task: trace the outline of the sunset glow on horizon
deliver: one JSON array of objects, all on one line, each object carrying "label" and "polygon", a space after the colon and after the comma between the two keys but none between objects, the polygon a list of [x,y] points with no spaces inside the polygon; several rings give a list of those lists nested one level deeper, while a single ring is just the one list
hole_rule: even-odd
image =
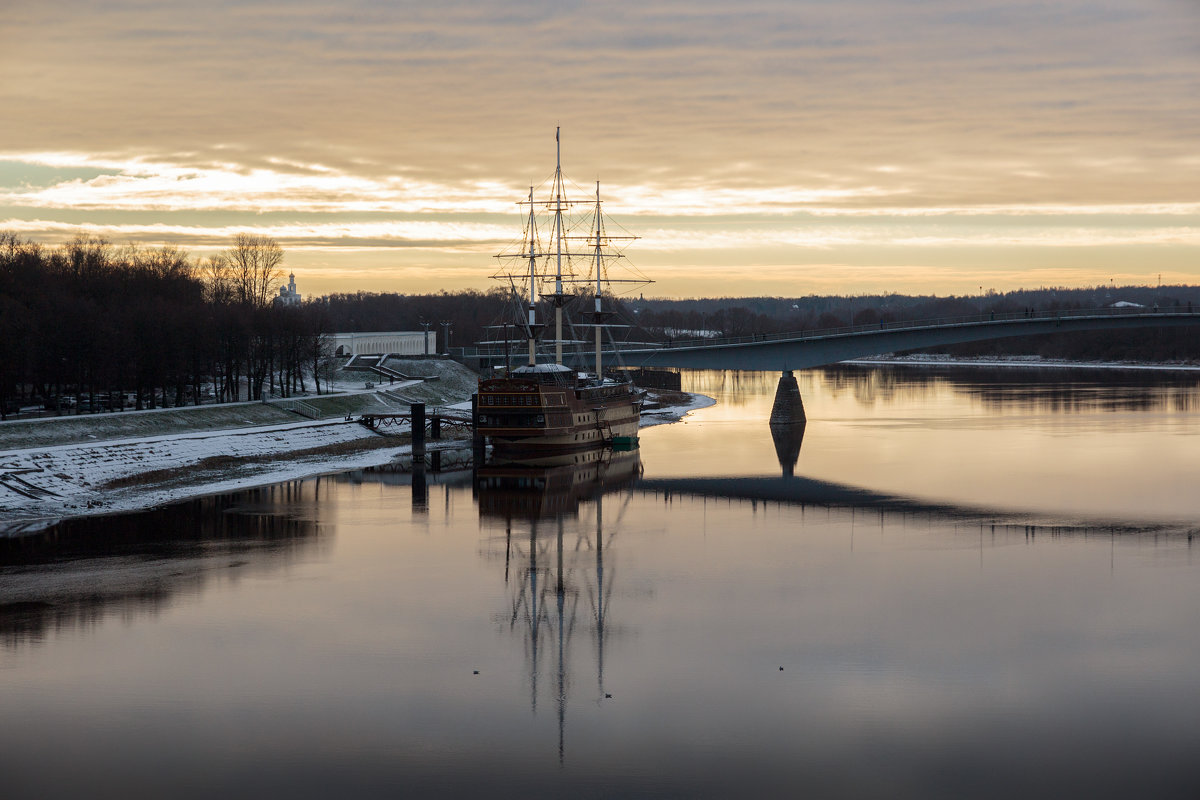
[{"label": "sunset glow on horizon", "polygon": [[961,294],[1042,286],[1200,283],[1200,45],[1200,6],[1184,0],[1061,0],[1049,3],[872,0],[803,2],[606,4],[349,2],[331,6],[306,0],[190,3],[141,0],[47,4],[16,0],[0,33],[0,229],[52,246],[85,232],[119,244],[178,245],[199,259],[224,248],[239,231],[277,238],[305,296],[357,290],[409,292],[489,288],[495,255],[521,234],[521,198],[554,171],[554,128],[562,127],[563,168],[577,200],[587,201],[599,179],[609,214],[640,239],[628,254],[653,283],[647,297],[893,293]]}]

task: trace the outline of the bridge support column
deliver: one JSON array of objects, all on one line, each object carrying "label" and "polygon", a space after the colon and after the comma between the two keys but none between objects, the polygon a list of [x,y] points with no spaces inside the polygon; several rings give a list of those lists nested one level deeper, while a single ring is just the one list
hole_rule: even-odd
[{"label": "bridge support column", "polygon": [[797,381],[791,370],[785,370],[779,380],[770,419],[770,425],[786,425],[806,423],[806,416]]},{"label": "bridge support column", "polygon": [[769,425],[784,478],[794,477],[794,468],[798,460],[806,425],[806,416],[797,382],[791,370],[783,372],[778,384]]}]

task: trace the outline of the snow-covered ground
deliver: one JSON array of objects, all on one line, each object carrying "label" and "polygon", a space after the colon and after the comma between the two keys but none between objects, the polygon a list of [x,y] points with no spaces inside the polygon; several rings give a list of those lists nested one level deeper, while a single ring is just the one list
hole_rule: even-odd
[{"label": "snow-covered ground", "polygon": [[[196,496],[228,492],[285,481],[384,464],[411,452],[411,446],[381,437],[355,422],[342,419],[307,421],[256,427],[194,432],[0,451],[0,535],[15,535],[38,530],[63,517],[136,511]],[[679,420],[692,410],[714,404],[713,399],[693,394],[687,403],[647,411],[642,420],[643,426]],[[450,406],[470,408],[469,402]]]},{"label": "snow-covered ground", "polygon": [[23,527],[31,519],[142,509],[185,497],[286,480],[326,471],[329,454],[287,459],[287,455],[334,448],[351,451],[333,459],[348,470],[367,462],[376,463],[387,458],[381,450],[354,451],[367,440],[379,437],[362,425],[341,420],[300,422],[268,426],[23,449],[0,453],[0,530]]},{"label": "snow-covered ground", "polygon": [[640,427],[645,427],[678,421],[691,412],[700,409],[712,406],[716,403],[715,399],[699,394],[691,394],[688,402],[680,404],[667,406],[643,411],[640,423]]}]

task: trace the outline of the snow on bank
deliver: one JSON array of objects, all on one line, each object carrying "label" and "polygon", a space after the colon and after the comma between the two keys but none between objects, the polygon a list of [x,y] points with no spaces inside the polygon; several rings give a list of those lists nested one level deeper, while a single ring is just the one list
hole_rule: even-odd
[{"label": "snow on bank", "polygon": [[679,404],[644,410],[641,416],[640,427],[646,427],[678,421],[694,410],[710,407],[716,403],[715,399],[699,394],[691,394],[687,403]]},{"label": "snow on bank", "polygon": [[[0,535],[19,535],[43,529],[63,517],[138,511],[201,495],[218,494],[321,475],[381,465],[412,452],[409,444],[390,444],[357,422],[319,420],[276,425],[12,450],[0,453]],[[693,394],[688,402],[650,410],[642,416],[642,427],[677,421],[693,410],[714,405],[715,399]]]},{"label": "snow on bank", "polygon": [[[296,459],[286,455],[325,448],[353,449],[357,445],[373,444],[378,435],[358,424],[341,420],[304,422],[249,429],[229,430],[0,452],[0,532],[32,519],[137,510],[188,497],[271,483],[343,468],[353,469],[368,463],[381,463],[400,450],[399,445],[390,452],[378,449],[341,456],[317,455]],[[113,481],[121,485],[106,488]]]}]

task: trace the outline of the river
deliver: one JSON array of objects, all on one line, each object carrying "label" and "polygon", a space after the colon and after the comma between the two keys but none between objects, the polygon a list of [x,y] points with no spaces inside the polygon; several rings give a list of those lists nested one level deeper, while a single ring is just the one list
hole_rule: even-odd
[{"label": "river", "polygon": [[768,423],[777,374],[687,372],[684,387],[718,400],[682,422],[643,430],[640,450],[541,470],[503,465],[414,477],[402,468],[363,471],[197,500],[142,514],[69,521],[39,536],[0,541],[0,789],[5,797],[151,796],[828,797],[1196,796],[1200,739],[1200,588],[1192,539],[1200,530],[1200,379],[1184,376],[1050,371],[842,367],[797,373],[809,423],[774,433]]}]

